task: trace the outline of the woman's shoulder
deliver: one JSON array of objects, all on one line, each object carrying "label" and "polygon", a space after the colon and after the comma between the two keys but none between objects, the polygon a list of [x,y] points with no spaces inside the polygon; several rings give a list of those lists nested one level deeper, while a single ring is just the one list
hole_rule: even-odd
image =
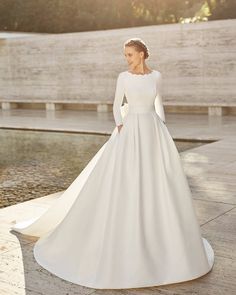
[{"label": "woman's shoulder", "polygon": [[154,70],[155,72],[156,79],[160,82],[162,79],[162,73],[160,71],[156,70]]},{"label": "woman's shoulder", "polygon": [[156,69],[152,70],[158,75],[161,76],[162,75],[160,71],[158,70],[154,70]]},{"label": "woman's shoulder", "polygon": [[121,78],[125,77],[127,71],[121,71],[123,72],[120,72],[117,74],[117,78],[119,79],[123,79]]},{"label": "woman's shoulder", "polygon": [[128,73],[127,69],[126,71],[123,71],[118,74],[118,76],[124,76]]}]

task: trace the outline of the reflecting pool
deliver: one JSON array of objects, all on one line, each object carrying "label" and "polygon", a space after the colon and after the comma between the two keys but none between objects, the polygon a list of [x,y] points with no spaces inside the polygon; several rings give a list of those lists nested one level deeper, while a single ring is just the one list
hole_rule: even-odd
[{"label": "reflecting pool", "polygon": [[[0,129],[0,207],[4,207],[28,200],[33,199],[64,190],[69,186],[99,149],[108,139],[109,135],[80,134],[76,133],[48,132],[39,131]],[[201,142],[195,142],[175,141],[177,148],[179,152],[204,144]]]}]

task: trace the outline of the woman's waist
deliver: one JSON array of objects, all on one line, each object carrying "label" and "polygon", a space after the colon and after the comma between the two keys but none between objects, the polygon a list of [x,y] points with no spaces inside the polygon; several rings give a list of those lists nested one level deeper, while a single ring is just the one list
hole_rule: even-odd
[{"label": "woman's waist", "polygon": [[140,113],[155,112],[155,108],[154,104],[152,105],[131,105],[129,104],[128,108],[128,112],[131,113]]}]

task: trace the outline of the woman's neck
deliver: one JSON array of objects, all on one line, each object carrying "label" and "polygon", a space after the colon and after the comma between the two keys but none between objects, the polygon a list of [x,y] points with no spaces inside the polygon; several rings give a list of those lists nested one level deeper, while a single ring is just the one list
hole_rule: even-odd
[{"label": "woman's neck", "polygon": [[146,65],[142,65],[138,67],[133,68],[135,69],[129,70],[130,73],[137,74],[146,74],[152,72],[152,69],[149,69]]}]

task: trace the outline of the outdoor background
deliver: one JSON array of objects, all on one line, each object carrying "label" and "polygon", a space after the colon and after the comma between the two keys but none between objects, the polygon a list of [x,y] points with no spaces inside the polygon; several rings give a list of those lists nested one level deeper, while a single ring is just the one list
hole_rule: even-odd
[{"label": "outdoor background", "polygon": [[0,0],[0,30],[5,31],[19,31],[30,32],[53,33],[79,32],[84,31],[109,29],[172,23],[185,22],[212,21],[210,20],[229,19],[236,18],[236,0],[164,0],[99,0],[49,0],[51,1],[39,0],[35,1],[29,0]]}]

